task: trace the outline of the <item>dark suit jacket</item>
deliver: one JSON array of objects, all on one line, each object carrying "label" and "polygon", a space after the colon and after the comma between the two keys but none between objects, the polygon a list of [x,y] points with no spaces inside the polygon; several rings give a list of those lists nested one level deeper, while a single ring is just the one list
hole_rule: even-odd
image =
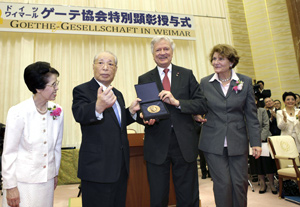
[{"label": "dark suit jacket", "polygon": [[[281,134],[281,130],[279,129],[277,125],[277,121],[276,118],[272,118],[274,119],[271,121],[269,121],[270,131],[272,135],[272,136],[279,135]],[[268,117],[270,118],[271,116],[271,114],[269,110],[267,110]]]},{"label": "dark suit jacket", "polygon": [[[146,161],[159,165],[163,163],[167,156],[170,141],[171,127],[172,125],[176,136],[184,159],[188,162],[195,161],[198,155],[197,145],[199,138],[195,130],[192,114],[201,114],[206,113],[206,101],[194,76],[192,71],[172,64],[171,92],[175,98],[179,100],[181,109],[179,109],[174,106],[167,104],[166,105],[171,115],[169,119],[158,120],[153,126],[145,125],[144,157]],[[159,91],[163,90],[162,84],[157,67],[152,70],[139,77],[138,83],[140,84],[152,82],[156,82]],[[139,124],[143,122],[138,119]]]},{"label": "dark suit jacket", "polygon": [[259,107],[263,107],[265,106],[264,101],[265,98],[271,97],[271,90],[267,89],[266,90],[264,89],[261,93],[258,89],[257,93],[254,94],[256,95],[258,99],[258,103],[257,103]]},{"label": "dark suit jacket", "polygon": [[248,138],[249,138],[251,146],[261,146],[261,142],[259,124],[257,117],[257,109],[255,104],[254,93],[251,81],[251,78],[240,74],[237,74],[240,80],[244,82],[242,90],[237,92],[233,91],[233,88],[236,84],[234,80],[231,81],[228,91],[225,97],[219,82],[215,80],[212,82],[208,82],[214,74],[213,74],[201,79],[200,86],[207,100],[208,104],[208,113],[206,114],[207,122],[203,124],[200,139],[199,149],[205,152],[222,155],[223,153],[225,136],[227,137],[228,153],[229,156],[244,155],[248,153]]},{"label": "dark suit jacket", "polygon": [[94,78],[92,80],[74,88],[73,93],[73,102],[72,109],[74,118],[81,125],[82,137],[82,141],[79,154],[78,173],[78,177],[83,180],[95,182],[107,183],[116,182],[120,175],[122,160],[124,156],[127,170],[129,172],[129,143],[128,143],[126,126],[134,121],[131,116],[129,110],[125,108],[125,103],[121,92],[114,88],[113,91],[116,96],[121,109],[121,127],[120,127],[116,116],[112,107],[107,109],[103,113],[103,119],[97,120],[95,113],[95,106],[97,98],[97,92],[99,85]]}]

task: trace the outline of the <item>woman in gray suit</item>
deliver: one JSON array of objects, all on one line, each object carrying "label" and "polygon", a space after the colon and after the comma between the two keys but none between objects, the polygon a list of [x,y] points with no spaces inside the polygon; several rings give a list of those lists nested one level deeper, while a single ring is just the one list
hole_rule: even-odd
[{"label": "woman in gray suit", "polygon": [[198,115],[194,119],[203,123],[200,139],[199,149],[203,151],[214,183],[213,185],[216,207],[242,207],[247,206],[247,193],[248,185],[247,181],[248,173],[248,144],[249,140],[252,148],[253,156],[257,159],[261,153],[261,145],[259,125],[251,78],[241,74],[236,73],[232,69],[239,63],[239,57],[236,51],[232,46],[224,44],[215,45],[210,54],[210,59],[211,63],[214,68],[215,73],[203,78],[201,81],[200,86],[207,100],[208,109],[208,113],[202,116]]}]

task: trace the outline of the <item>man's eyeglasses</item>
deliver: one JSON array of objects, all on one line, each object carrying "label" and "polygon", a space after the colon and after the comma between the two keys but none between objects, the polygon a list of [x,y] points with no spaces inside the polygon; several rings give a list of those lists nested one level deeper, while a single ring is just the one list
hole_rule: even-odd
[{"label": "man's eyeglasses", "polygon": [[115,67],[116,65],[114,63],[110,62],[104,62],[101,61],[96,63],[97,64],[102,68],[107,64],[108,67],[111,68]]},{"label": "man's eyeglasses", "polygon": [[45,86],[49,86],[55,88],[59,85],[59,81],[57,81],[52,84],[48,84]]}]

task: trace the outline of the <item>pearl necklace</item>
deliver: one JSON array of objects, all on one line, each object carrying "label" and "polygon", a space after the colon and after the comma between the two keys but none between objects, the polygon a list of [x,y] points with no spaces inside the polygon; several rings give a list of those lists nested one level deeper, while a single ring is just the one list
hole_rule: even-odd
[{"label": "pearl necklace", "polygon": [[218,79],[222,82],[225,82],[232,79],[230,78],[232,77],[225,79]]},{"label": "pearl necklace", "polygon": [[36,106],[37,111],[41,114],[43,114],[47,113],[48,108],[48,104],[47,103],[46,108],[44,111],[42,111]]}]

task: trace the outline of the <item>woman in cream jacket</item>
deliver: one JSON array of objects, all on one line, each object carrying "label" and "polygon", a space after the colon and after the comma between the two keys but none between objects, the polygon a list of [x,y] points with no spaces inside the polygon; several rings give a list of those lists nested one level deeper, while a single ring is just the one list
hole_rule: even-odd
[{"label": "woman in cream jacket", "polygon": [[63,113],[60,106],[50,101],[55,99],[58,88],[58,83],[57,78],[59,75],[58,71],[51,67],[49,63],[43,62],[36,62],[26,67],[24,74],[25,83],[29,89],[33,93],[32,97],[10,108],[7,118],[3,152],[2,156],[3,196],[3,207],[11,206],[12,207],[53,207],[53,200],[54,190],[57,184],[61,155],[61,149],[63,130]]},{"label": "woman in cream jacket", "polygon": [[285,108],[282,110],[278,110],[276,115],[278,128],[281,130],[281,135],[289,135],[293,137],[295,141],[299,154],[300,152],[300,120],[299,122],[300,114],[300,109],[295,108],[296,98],[295,94],[292,92],[285,92],[283,95],[283,100],[285,104]]}]

